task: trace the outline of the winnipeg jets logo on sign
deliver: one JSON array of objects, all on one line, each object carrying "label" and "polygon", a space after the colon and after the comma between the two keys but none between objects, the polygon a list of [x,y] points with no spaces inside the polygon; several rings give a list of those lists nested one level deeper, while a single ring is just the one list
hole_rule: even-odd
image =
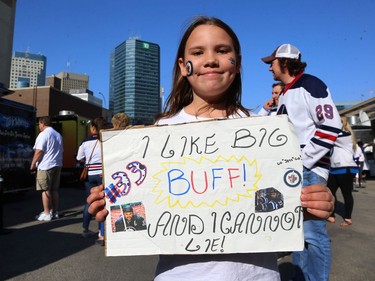
[{"label": "winnipeg jets logo on sign", "polygon": [[299,172],[293,169],[288,169],[284,176],[284,182],[287,186],[292,187],[297,187],[301,182],[302,178]]}]

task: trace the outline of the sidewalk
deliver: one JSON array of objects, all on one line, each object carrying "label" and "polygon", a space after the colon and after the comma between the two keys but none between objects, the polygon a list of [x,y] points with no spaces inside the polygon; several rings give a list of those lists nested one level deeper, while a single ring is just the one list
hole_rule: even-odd
[{"label": "sidewalk", "polygon": [[[363,185],[367,188],[356,188],[353,193],[354,199],[354,208],[352,217],[353,225],[345,228],[339,226],[341,220],[340,216],[336,216],[336,224],[328,224],[328,230],[332,240],[332,249],[333,255],[331,281],[348,280],[375,280],[375,215],[375,180],[369,180]],[[338,213],[343,216],[343,203],[339,204]],[[343,202],[340,190],[338,191],[338,202]]]},{"label": "sidewalk", "polygon": [[[353,225],[346,227],[339,227],[344,213],[344,208],[341,190],[338,190],[337,194],[338,203],[336,213],[336,224],[327,223],[328,231],[331,237],[332,245],[332,265],[330,277],[330,281],[370,281],[375,280],[375,218],[375,180],[369,180],[364,184],[365,188],[355,188],[353,193],[354,201],[354,208],[352,217]],[[282,280],[288,280],[291,274],[292,269],[291,258],[287,257],[280,261],[279,268],[281,274]]]},{"label": "sidewalk", "polygon": [[[157,256],[119,257],[104,257],[104,247],[95,244],[96,237],[82,238],[82,212],[85,199],[83,189],[75,188],[61,188],[60,195],[62,217],[49,223],[38,222],[33,219],[41,210],[41,195],[33,191],[7,196],[4,208],[4,227],[12,233],[0,236],[0,280],[108,280],[133,280],[148,281],[152,280],[157,260]],[[356,189],[353,193],[355,204],[353,214],[353,225],[345,228],[339,226],[343,209],[343,204],[339,202],[335,224],[328,224],[328,228],[332,241],[332,264],[331,281],[369,281],[375,280],[375,228],[374,224],[375,204],[375,181],[367,181],[366,188]],[[279,264],[282,280],[288,280],[291,274],[292,267],[290,255],[282,259]],[[97,231],[98,224],[93,220],[90,225],[91,230]],[[342,202],[341,192],[338,190],[338,201]]]},{"label": "sidewalk", "polygon": [[[39,214],[42,208],[41,195],[34,190],[8,196],[4,208],[4,228],[12,233],[0,235],[0,280],[45,281],[57,280],[62,281],[100,280],[123,281],[125,276],[125,280],[144,280],[151,281],[154,273],[157,257],[153,256],[147,257],[105,257],[103,247],[95,243],[97,237],[84,238],[81,236],[82,230],[82,212],[85,200],[85,192],[83,188],[60,188],[60,204],[61,218],[50,222],[41,222],[35,221],[35,215]],[[98,223],[92,219],[89,228],[93,231],[98,231]]]}]

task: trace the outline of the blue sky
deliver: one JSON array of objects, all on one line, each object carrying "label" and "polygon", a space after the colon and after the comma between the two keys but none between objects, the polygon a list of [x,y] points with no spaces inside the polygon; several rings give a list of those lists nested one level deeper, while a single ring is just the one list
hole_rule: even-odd
[{"label": "blue sky", "polygon": [[256,1],[234,0],[190,0],[186,1],[170,0],[104,0],[18,0],[17,4],[13,51],[18,51],[42,54],[47,57],[47,76],[64,71],[87,74],[90,78],[89,87],[97,97],[102,98],[98,92],[104,94],[108,109],[109,75],[109,62],[110,52],[117,46],[130,37],[137,37],[143,40],[159,44],[161,49],[161,85],[165,90],[165,97],[169,94],[171,83],[172,69],[178,44],[188,20],[195,15],[205,15],[219,17],[232,27],[240,39],[242,50],[243,103],[246,107],[255,108],[262,105],[271,95],[272,75],[260,58],[268,55],[281,43],[291,43],[300,49],[303,61],[307,62],[306,72],[315,75],[324,81],[330,89],[335,102],[341,101],[364,100],[375,96],[375,27],[374,22],[375,0],[263,0]]}]

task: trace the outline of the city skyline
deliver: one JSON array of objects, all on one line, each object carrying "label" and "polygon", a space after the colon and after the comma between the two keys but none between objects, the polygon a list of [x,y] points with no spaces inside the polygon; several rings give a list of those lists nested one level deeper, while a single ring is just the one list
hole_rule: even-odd
[{"label": "city skyline", "polygon": [[66,0],[63,6],[54,1],[42,0],[29,1],[18,0],[16,15],[13,51],[24,51],[28,49],[33,53],[40,53],[48,57],[47,76],[63,71],[90,75],[90,89],[97,95],[105,96],[107,109],[109,98],[109,83],[110,53],[118,44],[131,37],[135,37],[159,44],[161,52],[161,86],[165,89],[164,100],[170,91],[173,64],[180,37],[189,19],[200,14],[219,17],[231,26],[239,37],[242,48],[243,104],[250,108],[258,108],[270,96],[273,80],[267,66],[259,58],[270,54],[278,45],[288,42],[298,47],[302,54],[302,60],[308,62],[306,72],[317,76],[323,80],[331,90],[334,101],[364,100],[374,96],[375,83],[372,72],[372,66],[375,59],[372,49],[375,42],[375,33],[372,22],[372,13],[375,9],[375,2],[370,0],[358,2],[348,0],[340,1],[329,1],[319,0],[312,2],[289,0],[285,7],[280,7],[280,2],[273,0],[251,3],[235,0],[230,2],[218,0],[190,1],[182,5],[169,0],[153,1],[142,0],[133,2],[114,0],[109,3],[84,0],[78,1]]}]

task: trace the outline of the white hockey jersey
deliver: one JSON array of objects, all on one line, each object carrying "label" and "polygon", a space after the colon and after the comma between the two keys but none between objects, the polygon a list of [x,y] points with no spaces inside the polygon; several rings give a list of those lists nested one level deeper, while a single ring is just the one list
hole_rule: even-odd
[{"label": "white hockey jersey", "polygon": [[327,179],[330,162],[329,155],[339,133],[342,125],[338,111],[332,100],[330,92],[325,83],[316,77],[308,74],[304,74],[295,79],[291,84],[287,85],[283,93],[280,94],[277,114],[287,114],[290,121],[295,127],[301,147],[303,166],[312,170],[319,175]]},{"label": "white hockey jersey", "polygon": [[333,152],[331,156],[331,168],[334,168],[333,169],[346,167],[347,168],[357,168],[357,164],[354,160],[354,156],[355,150],[354,152],[353,147],[352,136],[350,132],[341,131],[343,132],[340,132],[333,148]]}]

